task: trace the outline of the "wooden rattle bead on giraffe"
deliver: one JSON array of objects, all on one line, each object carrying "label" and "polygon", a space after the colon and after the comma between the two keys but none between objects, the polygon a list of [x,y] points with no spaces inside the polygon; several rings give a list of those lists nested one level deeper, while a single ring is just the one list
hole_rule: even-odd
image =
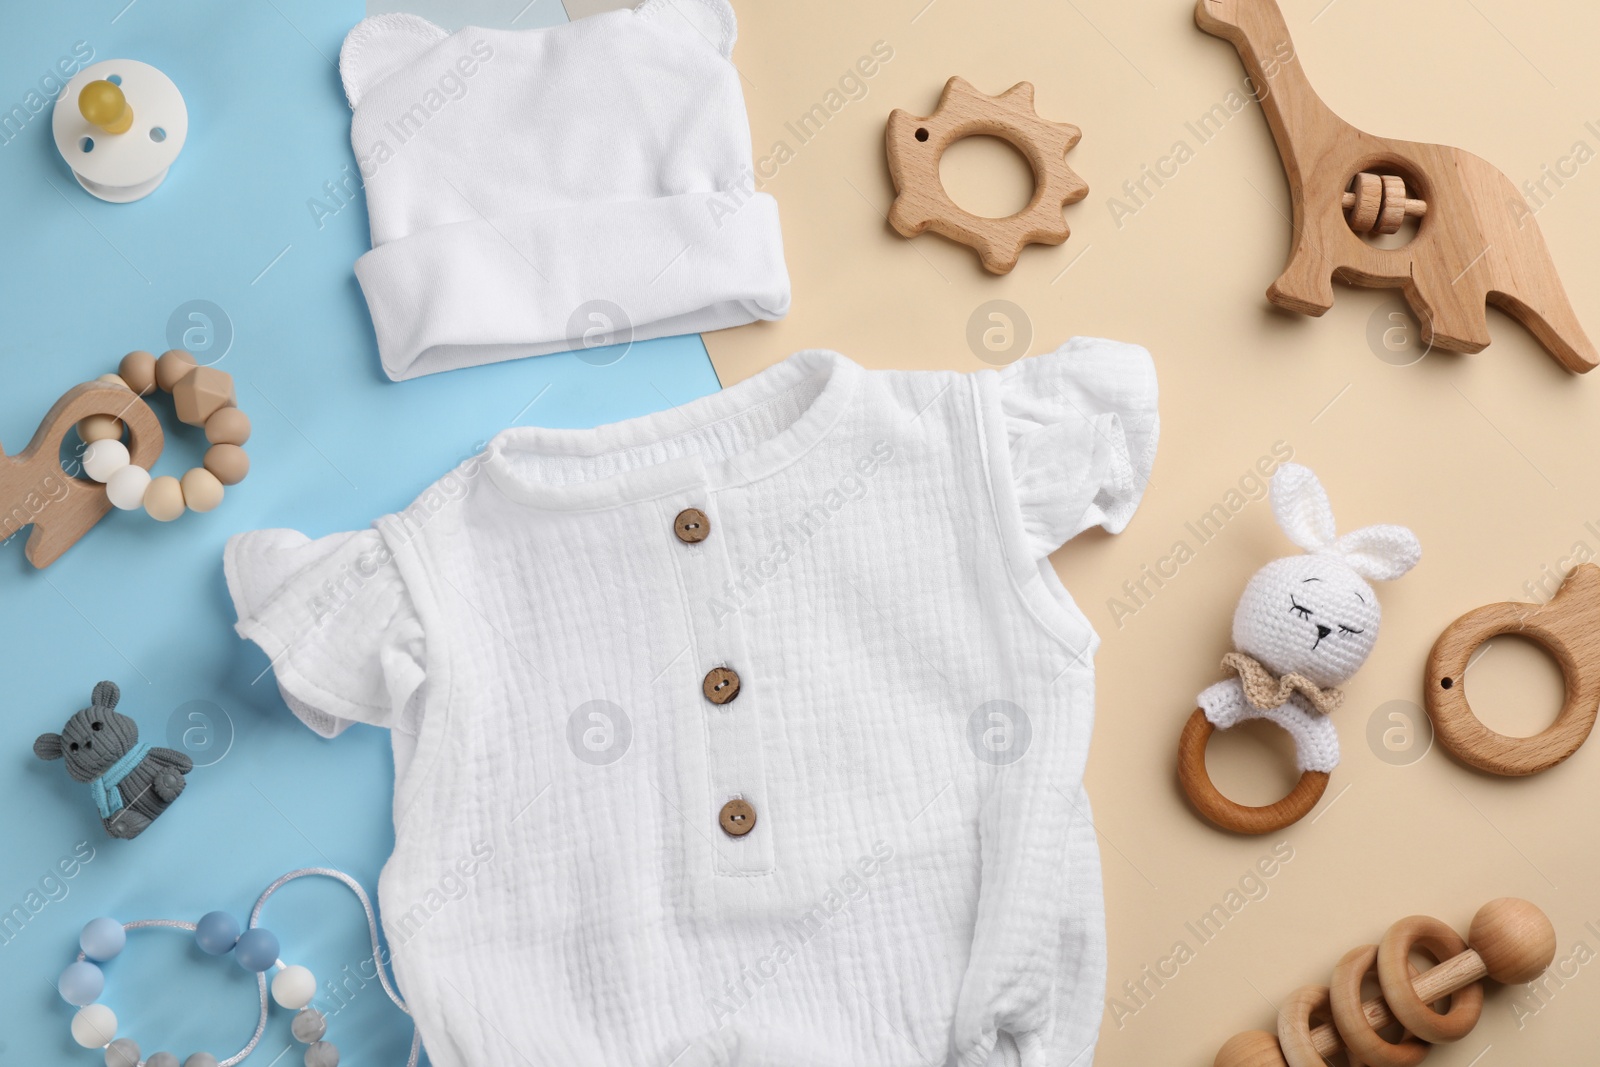
[{"label": "wooden rattle bead on giraffe", "polygon": [[[1462,1039],[1478,1021],[1484,993],[1481,983],[1486,977],[1507,985],[1531,982],[1550,966],[1556,951],[1556,933],[1547,916],[1533,904],[1516,898],[1499,898],[1480,908],[1464,941],[1439,920],[1417,915],[1395,922],[1378,945],[1365,945],[1346,954],[1335,970],[1331,986],[1304,986],[1285,999],[1277,1035],[1257,1030],[1234,1035],[1217,1052],[1212,1067],[1320,1067],[1343,1050],[1351,1063],[1416,1065],[1434,1044]],[[1434,956],[1436,965],[1418,975],[1409,960],[1414,948]],[[1362,981],[1376,969],[1383,995],[1361,1000]],[[1377,1031],[1398,1023],[1407,1030],[1398,1041],[1389,1041]],[[1448,997],[1449,1011],[1439,1013],[1434,1006]],[[1313,1017],[1333,1019],[1313,1027]]]},{"label": "wooden rattle bead on giraffe", "polygon": [[1410,197],[1404,179],[1397,175],[1362,172],[1355,175],[1341,201],[1350,227],[1357,234],[1377,233],[1386,235],[1398,232],[1407,218],[1421,218],[1427,211],[1427,201]]}]

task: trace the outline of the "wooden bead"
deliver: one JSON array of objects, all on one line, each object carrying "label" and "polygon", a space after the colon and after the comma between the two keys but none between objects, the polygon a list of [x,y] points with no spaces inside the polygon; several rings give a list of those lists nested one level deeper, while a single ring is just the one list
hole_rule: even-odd
[{"label": "wooden bead", "polygon": [[186,351],[177,349],[166,351],[157,361],[155,375],[157,384],[162,390],[170,393],[181,379],[197,366],[194,357]]},{"label": "wooden bead", "polygon": [[179,480],[171,476],[161,476],[152,480],[144,495],[144,508],[151,518],[161,522],[170,522],[181,516],[185,509],[183,493]]},{"label": "wooden bead", "polygon": [[190,510],[201,513],[210,512],[222,502],[225,490],[220,480],[213,474],[202,467],[191,468],[184,474],[180,482],[185,505]]},{"label": "wooden bead", "polygon": [[251,423],[247,415],[238,407],[226,407],[218,410],[206,420],[204,428],[207,440],[212,444],[228,444],[242,446],[248,441],[251,431]]},{"label": "wooden bead", "polygon": [[1354,177],[1349,190],[1344,197],[1344,206],[1348,213],[1347,217],[1351,229],[1358,234],[1369,233],[1377,222],[1382,201],[1383,185],[1382,180],[1378,175],[1368,172],[1361,172]]},{"label": "wooden bead", "polygon": [[203,460],[205,469],[214,475],[225,487],[237,484],[245,478],[249,469],[249,458],[242,448],[231,444],[217,444],[208,449]]},{"label": "wooden bead", "polygon": [[1218,1051],[1212,1067],[1287,1067],[1287,1061],[1283,1058],[1276,1035],[1263,1031],[1248,1031],[1234,1036]]},{"label": "wooden bead", "polygon": [[1536,906],[1524,900],[1509,897],[1496,899],[1483,906],[1475,916],[1469,929],[1467,942],[1483,959],[1488,975],[1503,984],[1514,985],[1529,982],[1540,975],[1553,961],[1557,946],[1554,928],[1548,917]]},{"label": "wooden bead", "polygon": [[123,432],[123,424],[121,420],[109,414],[95,414],[87,416],[78,422],[77,429],[80,438],[87,444],[101,440],[120,439]]},{"label": "wooden bead", "polygon": [[127,386],[137,394],[142,396],[149,395],[156,387],[157,360],[149,351],[137,350],[127,354],[119,364],[118,373]]}]

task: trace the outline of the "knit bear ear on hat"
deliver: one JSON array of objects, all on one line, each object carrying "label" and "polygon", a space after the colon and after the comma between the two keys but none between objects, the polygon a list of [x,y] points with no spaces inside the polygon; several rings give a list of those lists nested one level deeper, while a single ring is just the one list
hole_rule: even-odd
[{"label": "knit bear ear on hat", "polygon": [[418,16],[399,13],[389,13],[366,18],[348,34],[341,48],[339,66],[343,86],[350,108],[356,108],[364,91],[412,62],[449,35],[444,29]]},{"label": "knit bear ear on hat", "polygon": [[1273,477],[1270,500],[1279,524],[1290,539],[1307,553],[1275,560],[1259,570],[1248,584],[1234,615],[1233,638],[1236,649],[1257,660],[1276,676],[1299,673],[1323,688],[1340,684],[1353,675],[1370,655],[1379,631],[1381,608],[1368,580],[1393,580],[1410,570],[1420,559],[1420,544],[1408,528],[1392,525],[1371,526],[1338,537],[1328,497],[1314,474],[1302,465],[1284,464]]},{"label": "knit bear ear on hat", "polygon": [[731,5],[724,0],[647,0],[633,10],[636,17],[681,25],[702,37],[725,57],[731,57],[737,34],[736,20]]}]

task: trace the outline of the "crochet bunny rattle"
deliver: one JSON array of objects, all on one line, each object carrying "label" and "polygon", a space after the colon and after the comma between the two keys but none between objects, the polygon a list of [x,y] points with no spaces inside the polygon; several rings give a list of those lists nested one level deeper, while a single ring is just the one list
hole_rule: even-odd
[{"label": "crochet bunny rattle", "polygon": [[[1394,580],[1410,570],[1420,560],[1420,545],[1410,529],[1394,525],[1369,526],[1338,537],[1327,496],[1314,474],[1302,465],[1284,464],[1272,478],[1270,500],[1279,526],[1306,554],[1277,559],[1258,570],[1247,585],[1235,612],[1232,631],[1235,650],[1222,658],[1222,666],[1234,676],[1203,690],[1179,742],[1179,781],[1196,809],[1216,826],[1239,833],[1266,834],[1297,822],[1317,804],[1339,759],[1338,735],[1329,715],[1343,700],[1337,687],[1358,670],[1374,648],[1382,611],[1368,580]],[[1301,778],[1289,795],[1269,806],[1249,807],[1227,799],[1211,782],[1205,768],[1205,747],[1212,733],[1251,718],[1264,718],[1286,729],[1294,740]]]}]

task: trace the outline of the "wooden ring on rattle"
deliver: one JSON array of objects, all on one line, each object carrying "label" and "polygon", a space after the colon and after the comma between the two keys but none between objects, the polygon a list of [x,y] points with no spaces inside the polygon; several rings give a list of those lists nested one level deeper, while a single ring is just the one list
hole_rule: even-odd
[{"label": "wooden ring on rattle", "polygon": [[1280,1011],[1278,1025],[1279,1044],[1284,1061],[1291,1067],[1326,1067],[1326,1061],[1317,1047],[1312,1035],[1313,1018],[1317,1016],[1328,1017],[1331,1009],[1330,989],[1325,986],[1308,985],[1300,988],[1290,995]]},{"label": "wooden ring on rattle", "polygon": [[1413,948],[1421,948],[1441,964],[1467,951],[1467,943],[1451,928],[1439,919],[1418,915],[1402,919],[1389,928],[1376,951],[1378,977],[1389,1011],[1411,1033],[1430,1044],[1458,1041],[1475,1027],[1481,1015],[1484,993],[1481,982],[1469,985],[1451,994],[1449,1010],[1441,1014],[1422,1001],[1415,991],[1409,957]]},{"label": "wooden ring on rattle", "polygon": [[[1424,700],[1439,741],[1459,760],[1481,770],[1504,776],[1524,776],[1541,772],[1567,759],[1585,742],[1593,728],[1600,705],[1600,566],[1585,562],[1571,571],[1554,597],[1543,605],[1509,602],[1486,605],[1462,615],[1443,631],[1427,657]],[[1490,638],[1507,634],[1521,635],[1545,647],[1563,669],[1565,700],[1553,724],[1538,734],[1524,738],[1505,736],[1485,726],[1472,712],[1465,692],[1464,675],[1474,651]]]},{"label": "wooden ring on rattle", "polygon": [[1242,834],[1260,834],[1274,832],[1297,822],[1315,807],[1327,787],[1329,776],[1327,772],[1305,771],[1289,794],[1273,804],[1262,806],[1242,805],[1224,796],[1210,780],[1205,761],[1206,746],[1216,728],[1198,707],[1188,720],[1180,737],[1178,757],[1178,773],[1181,786],[1196,810],[1205,818],[1220,828]]},{"label": "wooden ring on rattle", "polygon": [[[1330,987],[1332,1019],[1353,1063],[1357,1060],[1372,1067],[1414,1067],[1427,1055],[1428,1047],[1409,1033],[1396,1042],[1386,1040],[1366,1016],[1362,999],[1362,981],[1374,969],[1379,958],[1379,945],[1366,945],[1350,950],[1336,965]],[[1408,961],[1402,956],[1401,965],[1410,981]]]}]

